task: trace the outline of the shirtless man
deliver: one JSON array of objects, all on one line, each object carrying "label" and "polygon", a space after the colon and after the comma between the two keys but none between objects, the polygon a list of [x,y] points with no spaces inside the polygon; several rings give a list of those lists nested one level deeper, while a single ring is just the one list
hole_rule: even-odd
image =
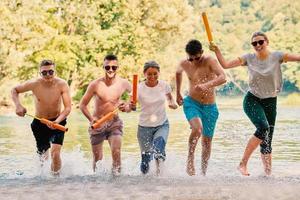
[{"label": "shirtless man", "polygon": [[[211,151],[211,144],[217,119],[219,114],[215,101],[215,87],[226,82],[225,76],[224,72],[216,60],[210,56],[203,55],[202,44],[197,40],[190,40],[187,44],[185,48],[188,58],[181,61],[176,72],[176,83],[177,101],[178,105],[183,105],[184,112],[191,127],[191,133],[189,139],[189,146],[187,162],[187,172],[189,176],[195,175],[194,158],[194,153],[198,140],[202,135],[202,159],[201,164],[202,174],[205,175],[207,170],[207,166]],[[185,72],[189,80],[189,94],[183,99],[180,91],[182,80],[182,72]]]},{"label": "shirtless man", "polygon": [[[23,117],[27,111],[25,107],[19,102],[19,93],[23,93],[28,91],[32,91],[35,104],[35,116],[39,118],[44,118],[59,124],[64,125],[66,124],[66,118],[69,114],[71,110],[71,99],[68,84],[63,80],[55,76],[55,64],[50,60],[43,60],[40,65],[39,72],[41,77],[27,81],[13,88],[11,93],[13,101],[16,107],[16,114]],[[61,162],[60,153],[64,138],[64,132],[55,129],[49,125],[42,124],[39,120],[35,119],[30,125],[36,141],[37,151],[42,161],[48,158],[48,150],[51,146],[51,159],[52,157],[51,169],[54,174],[58,174],[61,167]],[[63,102],[64,108],[61,112],[61,106]]]},{"label": "shirtless man", "polygon": [[[104,71],[105,69],[105,76],[97,79],[91,82],[88,87],[86,92],[83,97],[80,104],[80,108],[83,113],[89,121],[91,125],[97,120],[106,114],[118,108],[119,110],[128,112],[131,111],[131,105],[128,103],[120,103],[121,95],[125,92],[131,92],[131,84],[127,80],[123,79],[116,75],[117,71],[119,67],[117,57],[114,55],[107,55],[104,59],[103,66]],[[106,138],[108,141],[111,149],[112,159],[112,171],[114,175],[120,173],[121,169],[121,144],[123,124],[121,119],[116,115],[113,119],[105,123],[100,127],[96,129],[89,128],[90,140],[92,146],[93,158],[93,170],[96,171],[96,165],[97,161],[102,160],[103,156],[103,142]],[[93,114],[90,113],[87,106],[89,103],[92,97],[95,97],[94,111]]]}]

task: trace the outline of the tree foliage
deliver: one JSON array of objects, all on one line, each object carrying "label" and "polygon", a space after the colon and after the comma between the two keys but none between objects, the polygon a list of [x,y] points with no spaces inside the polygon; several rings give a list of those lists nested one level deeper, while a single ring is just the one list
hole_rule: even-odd
[{"label": "tree foliage", "polygon": [[[43,59],[53,59],[56,63],[59,76],[67,80],[75,96],[78,100],[91,80],[103,75],[102,65],[103,57],[109,53],[115,53],[119,58],[121,66],[120,70],[121,76],[131,79],[133,73],[139,73],[142,77],[142,64],[149,59],[156,59],[162,67],[161,77],[174,84],[174,74],[177,63],[180,59],[185,57],[184,46],[189,39],[196,38],[203,42],[207,54],[207,44],[205,32],[200,16],[200,12],[207,11],[215,41],[221,48],[227,58],[235,57],[252,50],[249,40],[252,32],[259,30],[265,31],[269,37],[271,47],[286,52],[298,53],[300,48],[299,42],[300,36],[300,3],[296,1],[286,0],[267,1],[233,0],[191,0],[187,1],[177,0],[100,0],[1,0],[0,5],[0,87],[5,86],[6,80],[27,80],[37,75],[38,63]],[[299,63],[283,65],[284,78],[299,91],[300,85],[300,67]],[[247,75],[245,68],[231,70],[229,74],[230,79],[242,87],[246,87]]]}]

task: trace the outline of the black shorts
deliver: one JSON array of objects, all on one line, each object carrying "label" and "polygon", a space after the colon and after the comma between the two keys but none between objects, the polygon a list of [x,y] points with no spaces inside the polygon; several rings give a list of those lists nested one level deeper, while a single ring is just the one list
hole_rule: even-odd
[{"label": "black shorts", "polygon": [[[35,138],[36,142],[37,149],[37,153],[41,154],[47,151],[50,147],[50,142],[54,144],[58,144],[62,145],[63,144],[64,136],[64,132],[56,129],[55,130],[51,129],[45,124],[41,123],[39,120],[35,119],[34,119],[31,124],[31,128]],[[65,119],[59,124],[65,126],[66,124],[66,119]],[[56,119],[50,119],[50,121],[54,121]]]}]

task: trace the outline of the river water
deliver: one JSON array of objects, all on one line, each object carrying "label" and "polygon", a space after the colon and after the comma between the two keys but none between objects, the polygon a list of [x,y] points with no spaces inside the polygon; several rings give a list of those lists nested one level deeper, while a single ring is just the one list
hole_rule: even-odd
[{"label": "river water", "polygon": [[273,174],[269,177],[264,176],[259,150],[255,151],[249,162],[250,177],[242,177],[236,169],[247,141],[255,129],[243,112],[241,106],[225,106],[221,104],[219,108],[220,114],[213,142],[212,153],[206,178],[200,175],[200,160],[201,146],[197,146],[196,157],[196,169],[198,174],[190,178],[185,172],[185,164],[187,152],[187,142],[190,130],[181,109],[174,111],[167,111],[171,127],[169,138],[167,145],[167,158],[160,176],[155,175],[153,164],[149,174],[145,176],[140,174],[139,169],[140,156],[136,136],[138,113],[121,113],[121,117],[124,121],[124,132],[122,148],[122,174],[117,177],[113,177],[110,172],[111,160],[107,142],[105,142],[105,157],[97,172],[93,173],[91,168],[92,158],[87,129],[87,121],[78,110],[74,110],[68,120],[69,131],[65,136],[62,157],[63,164],[60,177],[52,177],[49,172],[49,161],[42,168],[35,153],[35,141],[30,129],[31,118],[18,118],[12,111],[0,116],[0,199],[41,199],[45,200],[50,199],[150,199],[179,199],[192,200],[262,199],[266,200],[277,199],[300,199],[300,107],[293,107],[279,106],[273,142]]}]

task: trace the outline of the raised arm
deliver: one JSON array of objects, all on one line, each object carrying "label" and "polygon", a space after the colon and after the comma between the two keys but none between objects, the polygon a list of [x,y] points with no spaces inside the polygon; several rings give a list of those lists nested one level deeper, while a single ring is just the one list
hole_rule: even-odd
[{"label": "raised arm", "polygon": [[92,97],[94,96],[95,86],[94,82],[91,82],[86,91],[81,100],[79,107],[81,111],[86,117],[90,122],[92,122],[98,119],[94,119],[92,115],[90,113],[87,106],[89,103]]},{"label": "raised arm", "polygon": [[176,101],[179,106],[181,106],[183,103],[183,99],[181,93],[182,76],[183,69],[182,67],[182,63],[180,63],[177,68],[176,73]]},{"label": "raised arm", "polygon": [[23,116],[25,115],[27,111],[26,109],[21,103],[19,99],[19,93],[23,93],[28,91],[32,91],[34,87],[35,83],[35,81],[31,80],[24,83],[18,85],[14,87],[11,91],[11,93],[12,99],[16,107],[16,111],[15,111],[18,116]]},{"label": "raised arm", "polygon": [[218,46],[217,47],[214,43],[210,43],[210,47],[209,45],[210,50],[214,51],[217,58],[219,62],[224,69],[227,69],[236,67],[240,66],[244,64],[244,62],[241,58],[237,58],[229,61],[226,61],[221,52]]},{"label": "raised arm", "polygon": [[71,99],[69,87],[67,83],[65,82],[63,82],[62,89],[62,98],[64,106],[64,110],[61,112],[59,116],[54,122],[59,123],[62,121],[70,114],[71,110]]}]

